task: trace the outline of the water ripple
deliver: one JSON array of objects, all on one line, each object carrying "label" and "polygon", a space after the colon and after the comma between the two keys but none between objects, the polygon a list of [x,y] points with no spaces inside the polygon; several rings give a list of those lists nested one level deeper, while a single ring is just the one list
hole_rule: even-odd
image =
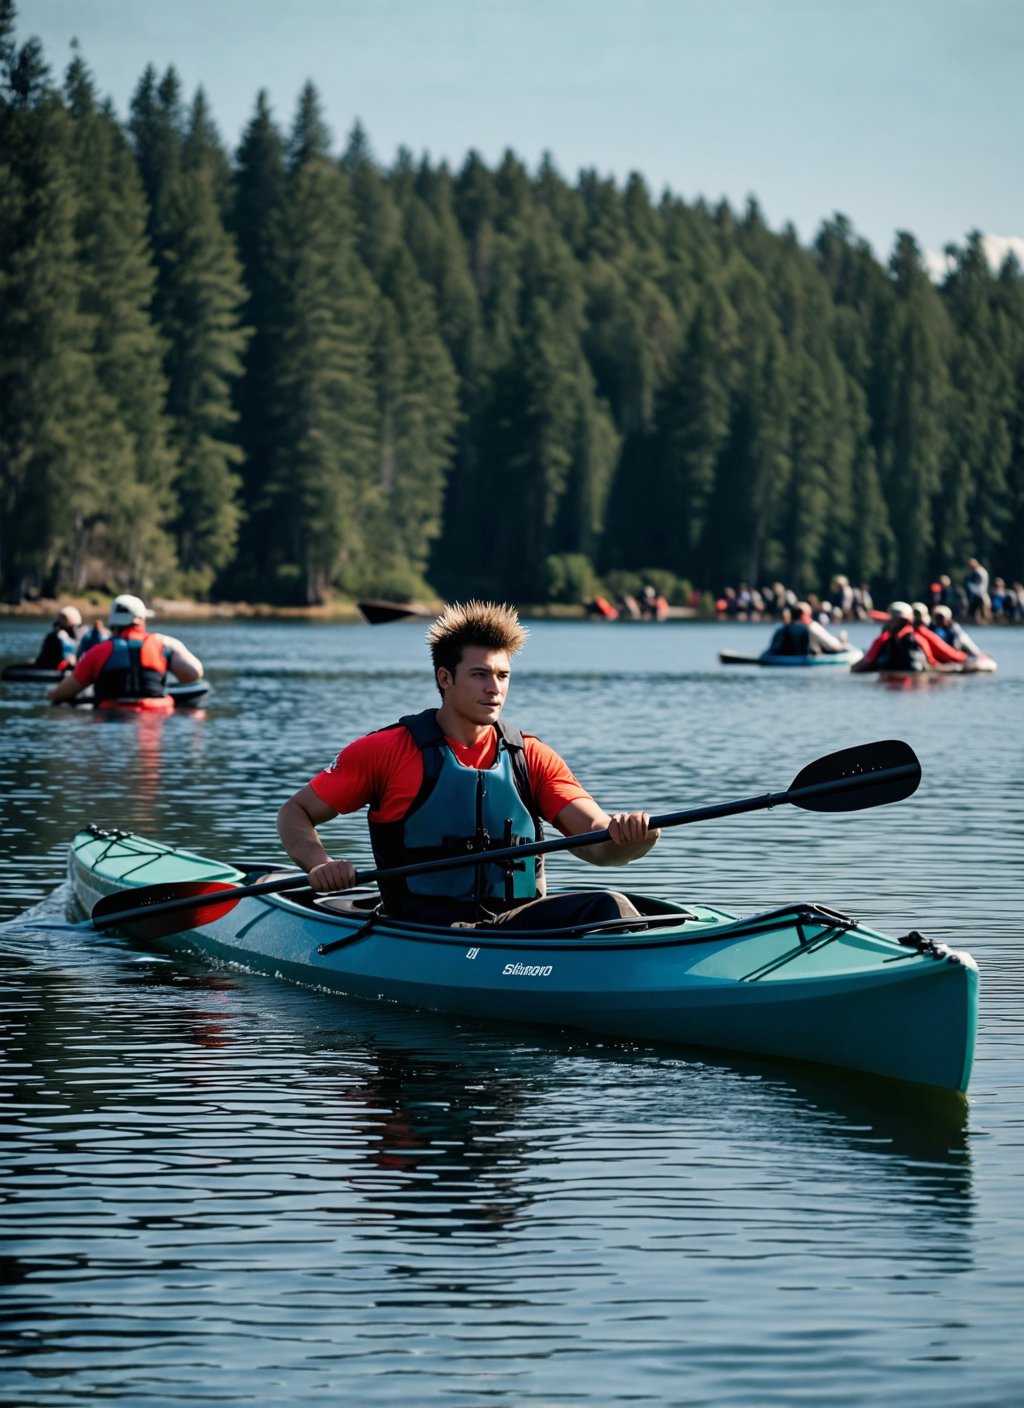
[{"label": "water ripple", "polygon": [[[7,689],[0,697],[5,805],[0,830],[2,1116],[5,1395],[21,1405],[380,1404],[634,1405],[866,1404],[1003,1405],[1019,1397],[1021,1054],[1021,843],[1024,838],[1024,764],[1009,742],[1024,687],[1024,633],[996,632],[997,677],[895,691],[874,680],[721,669],[718,648],[754,648],[759,627],[634,628],[539,623],[517,672],[508,714],[557,746],[606,805],[665,811],[782,790],[812,757],[871,738],[906,737],[921,757],[925,779],[914,801],[857,815],[811,816],[791,808],[668,831],[653,854],[627,874],[630,887],[749,912],[801,898],[819,900],[897,933],[914,927],[976,953],[983,972],[982,1030],[970,1104],[811,1068],[436,1017],[302,991],[260,977],[142,951],[114,938],[62,928],[66,841],[83,820],[136,829],[245,865],[278,859],[275,808],[352,736],[433,702],[420,624],[381,629],[257,623],[179,628],[211,666],[211,707],[146,725],[104,722]],[[362,819],[342,818],[326,829],[335,850],[370,860]],[[554,880],[598,884],[608,877],[554,856]],[[29,627],[0,625],[4,658],[28,654]]]}]

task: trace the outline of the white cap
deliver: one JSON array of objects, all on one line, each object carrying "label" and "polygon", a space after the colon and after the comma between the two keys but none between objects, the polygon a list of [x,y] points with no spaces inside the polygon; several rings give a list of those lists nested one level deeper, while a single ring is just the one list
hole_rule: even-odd
[{"label": "white cap", "polygon": [[154,613],[148,609],[139,597],[129,594],[123,594],[116,597],[112,603],[108,617],[108,625],[113,626],[129,626],[136,620],[151,617]]},{"label": "white cap", "polygon": [[908,603],[901,601],[893,601],[888,608],[888,615],[892,617],[912,619],[913,613],[912,607]]},{"label": "white cap", "polygon": [[68,605],[62,607],[57,614],[56,620],[63,619],[69,625],[73,627],[79,627],[82,623],[82,618],[78,609],[72,605]]}]

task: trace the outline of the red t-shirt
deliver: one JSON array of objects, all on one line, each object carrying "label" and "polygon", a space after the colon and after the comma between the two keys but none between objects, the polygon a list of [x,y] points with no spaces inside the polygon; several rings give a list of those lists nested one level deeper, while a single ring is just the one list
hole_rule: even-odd
[{"label": "red t-shirt", "polygon": [[[328,767],[311,779],[310,785],[321,801],[338,813],[351,813],[369,804],[369,820],[376,822],[393,822],[403,817],[418,794],[423,778],[422,754],[406,728],[398,727],[367,735],[345,747]],[[543,819],[552,823],[568,803],[591,798],[559,755],[533,735],[524,734],[525,757],[536,803]],[[490,728],[478,745],[465,745],[449,737],[445,739],[460,765],[479,770],[493,765],[497,752],[497,733]]]}]

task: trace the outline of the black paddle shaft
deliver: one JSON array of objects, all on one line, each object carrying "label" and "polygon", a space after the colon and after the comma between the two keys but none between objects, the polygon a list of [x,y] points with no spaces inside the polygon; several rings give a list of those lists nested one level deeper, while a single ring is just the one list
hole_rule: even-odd
[{"label": "black paddle shaft", "polygon": [[[896,739],[844,750],[819,759],[804,768],[787,791],[650,817],[652,830],[751,812],[788,804],[815,811],[857,810],[903,799],[915,791],[921,776],[920,764],[909,745]],[[226,885],[216,890],[203,882],[184,882],[110,894],[99,901],[90,915],[96,928],[123,925],[126,921],[186,910],[196,911],[254,896],[308,887],[308,877],[300,872],[245,886]],[[587,833],[409,864],[405,866],[357,872],[354,884],[451,870],[483,863],[496,863],[600,843],[610,839],[608,828]]]},{"label": "black paddle shaft", "polygon": [[[810,782],[784,791],[732,802],[652,816],[649,825],[652,830],[726,817],[788,804],[815,811],[835,811],[857,810],[901,799],[912,794],[920,778],[920,766],[915,757],[913,762],[905,762],[873,771]],[[415,863],[405,866],[357,873],[356,884],[382,879],[397,878],[451,869],[461,865],[497,862],[597,844],[610,839],[609,830],[605,829],[462,856]],[[798,776],[797,783],[819,765],[813,763]]]}]

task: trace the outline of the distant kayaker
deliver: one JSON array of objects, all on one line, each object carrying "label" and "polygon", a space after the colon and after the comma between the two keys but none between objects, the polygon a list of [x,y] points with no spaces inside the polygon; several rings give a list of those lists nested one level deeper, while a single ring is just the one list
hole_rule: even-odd
[{"label": "distant kayaker", "polygon": [[[535,842],[546,820],[566,837],[607,828],[610,840],[580,848],[576,855],[596,865],[622,865],[647,853],[658,839],[646,812],[606,813],[577,780],[561,757],[537,738],[499,720],[509,689],[511,659],[520,652],[527,635],[512,607],[475,601],[447,606],[428,630],[434,676],[443,703],[353,742],[281,807],[277,827],[287,853],[307,872],[314,891],[346,890],[355,884],[356,867],[348,860],[329,857],[315,829],[336,816],[369,806],[368,821],[375,862],[381,868]],[[518,929],[554,928],[639,914],[631,902],[617,891],[583,891],[545,897],[542,859],[533,856],[518,863],[483,863],[380,884],[387,914],[429,923],[499,924]]]},{"label": "distant kayaker", "polygon": [[915,629],[913,608],[908,602],[896,601],[888,607],[888,619],[879,635],[862,658],[851,666],[851,672],[891,671],[920,673],[939,665],[957,664],[968,665],[969,657],[963,652],[952,647],[928,629],[920,627]]},{"label": "distant kayaker", "polygon": [[984,654],[973,639],[959,622],[955,620],[949,606],[939,605],[932,610],[932,631],[947,644],[973,658],[978,658]]},{"label": "distant kayaker", "polygon": [[68,670],[75,664],[78,648],[78,636],[82,623],[82,617],[77,608],[70,604],[60,608],[52,623],[50,630],[42,640],[36,659],[33,663],[36,668],[43,669]]},{"label": "distant kayaker", "polygon": [[96,618],[80,638],[78,644],[78,654],[83,655],[95,645],[109,639],[110,634],[101,618]]},{"label": "distant kayaker", "polygon": [[97,706],[101,708],[129,707],[141,710],[168,711],[174,708],[173,699],[165,692],[168,672],[181,683],[191,683],[203,677],[203,665],[180,641],[171,636],[147,632],[144,622],[154,614],[137,595],[123,594],[114,599],[108,617],[112,636],[86,652],[61,682],[47,692],[52,703],[70,701],[84,689],[92,685]]},{"label": "distant kayaker", "polygon": [[783,623],[774,633],[766,653],[772,655],[798,656],[840,652],[850,649],[844,631],[839,638],[832,634],[822,625],[813,619],[812,608],[807,601],[799,601],[793,606],[784,607]]}]

